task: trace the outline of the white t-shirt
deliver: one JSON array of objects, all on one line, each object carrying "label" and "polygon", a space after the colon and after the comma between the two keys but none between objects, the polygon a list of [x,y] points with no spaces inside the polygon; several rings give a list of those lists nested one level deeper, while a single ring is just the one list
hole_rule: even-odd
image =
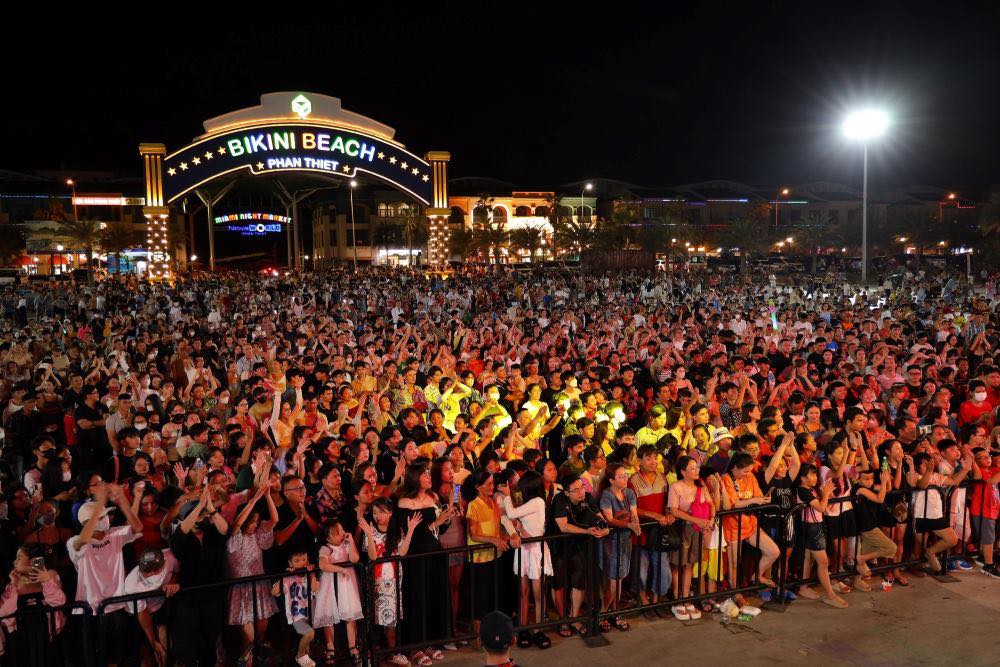
[{"label": "white t-shirt", "polygon": [[[966,505],[966,488],[956,488],[952,493],[950,513],[961,515]],[[941,460],[938,464],[937,472],[948,478],[956,472],[955,468],[948,462]]]},{"label": "white t-shirt", "polygon": [[[141,573],[138,567],[133,568],[125,579],[124,586],[124,594],[142,593],[160,589],[169,582],[173,574],[179,570],[179,563],[169,549],[163,549],[164,565],[160,573],[147,577]],[[166,597],[156,597],[138,600],[125,606],[126,611],[131,614],[140,612],[146,609],[151,613],[157,612],[165,603]]]},{"label": "white t-shirt", "polygon": [[934,487],[943,486],[946,480],[945,476],[935,472],[930,475],[929,488],[925,489],[914,488],[912,493],[913,515],[915,519],[939,519],[943,517],[943,500],[941,492]]},{"label": "white t-shirt", "polygon": [[[99,540],[93,538],[79,549],[74,548],[78,536],[71,537],[67,543],[68,554],[78,573],[76,601],[88,603],[95,612],[102,601],[107,598],[124,594],[124,560],[122,550],[124,546],[136,540],[142,534],[133,532],[131,526],[120,526],[112,528]],[[110,605],[105,611],[109,613],[121,609],[124,605]]]}]

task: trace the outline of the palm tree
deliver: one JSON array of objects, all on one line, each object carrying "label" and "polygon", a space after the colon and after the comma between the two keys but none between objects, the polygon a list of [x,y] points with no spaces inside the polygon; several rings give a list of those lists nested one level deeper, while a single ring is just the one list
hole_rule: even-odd
[{"label": "palm tree", "polygon": [[500,248],[507,239],[507,232],[502,224],[493,220],[492,215],[490,217],[477,224],[472,231],[472,247],[485,253],[487,257],[493,256],[493,263],[500,263]]},{"label": "palm tree", "polygon": [[142,244],[145,239],[145,233],[129,222],[117,221],[108,224],[106,228],[100,231],[100,246],[113,257],[113,265],[117,271],[119,265],[119,256],[123,251]]},{"label": "palm tree", "polygon": [[449,254],[461,256],[463,262],[475,246],[474,234],[472,230],[468,229],[463,226],[450,234],[449,241]]},{"label": "palm tree", "polygon": [[839,245],[843,237],[840,232],[839,226],[831,224],[829,212],[812,211],[807,215],[805,224],[794,231],[796,245],[807,250],[811,259],[811,273],[816,274],[818,250],[821,246]]},{"label": "palm tree", "polygon": [[419,213],[410,213],[402,217],[402,228],[404,237],[408,248],[409,256],[409,265],[413,266],[413,249],[414,245],[423,245],[427,241],[429,232],[427,219],[423,214]]},{"label": "palm tree", "polygon": [[102,231],[100,221],[85,219],[72,219],[60,222],[60,233],[68,239],[74,249],[83,249],[86,254],[88,282],[92,282],[93,276],[91,268],[92,262],[93,249],[101,244]]},{"label": "palm tree", "polygon": [[592,217],[588,219],[576,219],[571,216],[561,216],[554,228],[554,244],[558,248],[575,252],[589,248],[595,243],[597,234],[596,223]]},{"label": "palm tree", "polygon": [[537,251],[542,247],[545,238],[544,231],[541,226],[528,226],[516,229],[510,232],[511,246],[527,251],[529,255],[529,261],[535,261]]},{"label": "palm tree", "polygon": [[769,228],[765,221],[758,217],[742,217],[732,220],[723,235],[729,245],[740,249],[740,263],[741,271],[745,272],[747,267],[746,261],[751,252],[758,252],[768,249],[771,245]]}]

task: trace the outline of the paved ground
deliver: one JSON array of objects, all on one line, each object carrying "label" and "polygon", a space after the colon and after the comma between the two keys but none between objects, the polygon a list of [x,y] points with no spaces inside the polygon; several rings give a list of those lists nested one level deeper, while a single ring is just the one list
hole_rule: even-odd
[{"label": "paved ground", "polygon": [[[783,613],[765,611],[750,623],[722,623],[719,615],[684,624],[673,619],[650,621],[630,617],[631,631],[606,634],[611,643],[604,648],[587,648],[579,637],[562,640],[555,636],[550,650],[515,650],[514,659],[524,667],[569,667],[603,665],[631,667],[685,664],[706,667],[714,665],[784,665],[807,664],[817,667],[831,665],[929,665],[952,664],[966,666],[1000,664],[1000,640],[996,637],[1000,614],[1000,581],[975,572],[959,575],[959,583],[942,584],[930,578],[912,579],[910,588],[894,587],[890,592],[852,593],[846,596],[851,608],[839,611],[817,602],[797,600]],[[438,665],[483,665],[478,656],[468,650],[450,654]]]}]

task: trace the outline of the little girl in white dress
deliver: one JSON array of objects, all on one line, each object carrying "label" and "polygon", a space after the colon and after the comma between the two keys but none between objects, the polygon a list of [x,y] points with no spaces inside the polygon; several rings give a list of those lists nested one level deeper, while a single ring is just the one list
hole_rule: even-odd
[{"label": "little girl in white dress", "polygon": [[345,531],[338,520],[332,519],[323,524],[321,534],[325,535],[325,544],[319,549],[319,567],[321,574],[315,605],[313,626],[317,628],[323,628],[328,664],[334,660],[334,637],[333,626],[340,622],[345,622],[350,653],[355,662],[359,661],[360,655],[357,645],[356,621],[363,618],[363,614],[357,575],[353,567],[337,564],[358,563],[359,554],[352,536]]}]

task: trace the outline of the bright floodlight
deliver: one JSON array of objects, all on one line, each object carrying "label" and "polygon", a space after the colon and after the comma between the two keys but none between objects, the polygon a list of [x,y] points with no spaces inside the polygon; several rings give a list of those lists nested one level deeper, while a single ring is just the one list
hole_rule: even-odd
[{"label": "bright floodlight", "polygon": [[887,114],[883,111],[878,109],[866,109],[853,112],[848,115],[843,124],[843,132],[848,138],[860,140],[868,140],[882,135],[888,127],[889,121]]}]

